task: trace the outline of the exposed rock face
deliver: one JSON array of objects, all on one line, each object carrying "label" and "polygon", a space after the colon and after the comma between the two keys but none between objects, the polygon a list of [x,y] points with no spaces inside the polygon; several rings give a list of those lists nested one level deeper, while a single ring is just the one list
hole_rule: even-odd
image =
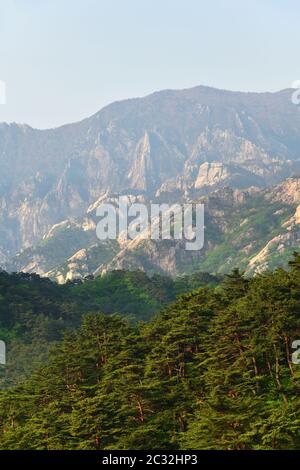
[{"label": "exposed rock face", "polygon": [[[258,272],[285,264],[290,256],[292,251],[300,247],[299,206],[296,202],[300,196],[299,179],[285,181],[270,189],[262,190],[251,188],[244,190],[225,187],[212,192],[208,195],[199,197],[197,201],[205,204],[205,244],[201,251],[186,251],[185,240],[156,240],[146,239],[141,235],[132,240],[116,240],[99,241],[96,237],[95,227],[97,222],[96,209],[99,204],[108,202],[116,205],[118,200],[116,196],[103,196],[96,203],[91,205],[84,216],[73,220],[68,220],[54,226],[36,247],[30,248],[18,254],[8,265],[10,270],[37,272],[62,282],[85,277],[89,274],[100,275],[110,270],[122,269],[129,270],[142,270],[151,274],[155,272],[176,275],[198,271],[220,272],[225,273],[237,265],[249,273]],[[149,206],[150,200],[143,194],[126,196],[129,203],[142,202]],[[188,203],[190,195],[182,191],[181,196],[176,202]]]},{"label": "exposed rock face", "polygon": [[273,201],[277,201],[289,204],[300,204],[300,178],[289,178],[284,181],[270,192],[269,198]]},{"label": "exposed rock face", "polygon": [[213,188],[224,185],[224,183],[229,184],[233,187],[246,188],[252,186],[262,187],[264,184],[262,179],[258,176],[244,169],[244,168],[217,162],[206,162],[199,166],[199,172],[194,185],[195,189],[203,189],[205,188],[210,190]]},{"label": "exposed rock face", "polygon": [[300,224],[300,205],[299,205],[296,210],[295,218],[295,222],[296,224]]},{"label": "exposed rock face", "polygon": [[200,166],[198,175],[195,182],[195,188],[198,189],[204,186],[212,186],[217,184],[222,181],[226,180],[229,177],[230,173],[226,167],[221,163],[211,163],[205,162]]},{"label": "exposed rock face", "polygon": [[[0,124],[0,265],[22,250],[28,249],[40,241],[53,226],[67,219],[72,225],[75,219],[87,217],[86,236],[92,233],[93,222],[87,216],[89,208],[108,194],[115,193],[142,193],[149,201],[156,197],[162,201],[176,201],[183,197],[194,199],[229,185],[244,190],[250,187],[264,187],[278,182],[300,171],[300,116],[290,99],[291,90],[287,90],[277,93],[238,93],[222,91],[204,87],[198,87],[188,90],[159,92],[144,98],[114,103],[82,122],[40,132],[27,126]],[[51,270],[48,261],[29,257],[25,267]],[[84,247],[78,239],[66,256],[70,256]],[[72,226],[72,233],[82,230]],[[89,239],[89,244],[96,242]]]},{"label": "exposed rock face", "polygon": [[165,141],[158,133],[146,132],[142,139],[138,143],[134,157],[133,166],[128,175],[129,187],[135,189],[143,191],[148,194],[153,194],[161,184],[172,177],[176,178],[181,172],[184,159],[184,155],[181,154],[176,147]]}]

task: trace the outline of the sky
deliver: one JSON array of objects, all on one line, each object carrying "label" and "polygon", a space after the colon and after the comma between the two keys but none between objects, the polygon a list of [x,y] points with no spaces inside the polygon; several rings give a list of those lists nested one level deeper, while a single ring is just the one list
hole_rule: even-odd
[{"label": "sky", "polygon": [[0,104],[0,121],[24,123],[37,128],[51,128],[88,117],[113,101],[145,95],[161,89],[179,89],[202,85],[225,89],[247,91],[275,91],[290,87],[293,82],[300,79],[300,60],[299,56],[300,34],[300,0],[53,0],[0,0],[0,88],[3,81],[6,89],[6,104]]}]

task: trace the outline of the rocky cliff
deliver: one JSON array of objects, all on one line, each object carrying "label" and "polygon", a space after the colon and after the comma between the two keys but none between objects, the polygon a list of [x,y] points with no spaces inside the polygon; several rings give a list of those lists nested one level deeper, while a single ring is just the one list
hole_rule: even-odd
[{"label": "rocky cliff", "polygon": [[[275,93],[240,93],[201,87],[178,91],[162,91],[146,97],[114,103],[84,121],[55,129],[40,131],[27,126],[0,124],[0,265],[5,266],[16,266],[41,272],[51,272],[82,249],[87,249],[86,256],[91,252],[95,256],[94,228],[88,212],[89,207],[108,194],[143,194],[148,201],[154,200],[165,201],[194,200],[227,187],[244,191],[254,187],[261,190],[300,173],[300,112],[291,102],[291,89]],[[52,263],[43,260],[40,247],[56,243],[56,237],[49,236],[55,226],[62,243],[55,246]],[[112,261],[119,249],[116,243],[113,250],[104,248],[96,264],[112,262],[112,266],[123,266],[119,259]],[[164,271],[174,271],[175,261],[164,261]],[[69,235],[73,241],[65,248],[65,237]],[[150,253],[158,249],[149,244],[146,248]],[[82,230],[83,218],[89,228]],[[22,258],[19,265],[15,260]],[[272,204],[277,202],[273,196]]]}]

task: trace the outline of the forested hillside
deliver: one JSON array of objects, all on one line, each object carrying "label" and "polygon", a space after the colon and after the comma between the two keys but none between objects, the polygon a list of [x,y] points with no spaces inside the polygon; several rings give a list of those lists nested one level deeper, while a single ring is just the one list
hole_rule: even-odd
[{"label": "forested hillside", "polygon": [[[218,285],[207,285],[191,292],[180,297],[173,303],[167,305],[149,322],[131,322],[125,315],[91,312],[85,315],[79,328],[68,332],[52,351],[50,360],[24,382],[0,392],[0,449],[261,449],[300,449],[300,366],[292,362],[292,342],[300,339],[300,257],[295,254],[288,271],[281,269],[246,279],[236,269]],[[134,297],[136,284],[139,294],[144,291],[144,304],[141,296],[133,306],[139,305],[140,311],[133,311],[139,319],[143,317],[143,308],[150,298],[158,304],[170,299],[171,293],[181,289],[172,285],[172,290],[166,284],[136,279],[128,290]],[[107,282],[95,280],[90,284],[71,287],[81,318],[83,311],[79,299],[88,299],[88,305],[94,307],[97,302],[93,282]],[[68,318],[59,311],[52,317],[57,321]],[[64,295],[68,296],[70,286],[62,286]],[[123,284],[129,282],[128,274],[123,274]],[[145,287],[145,282],[153,286],[152,290]]]},{"label": "forested hillside", "polygon": [[218,282],[218,278],[204,273],[198,273],[192,276],[178,278],[174,280],[167,277],[157,276],[150,278],[141,272],[130,272],[117,271],[94,279],[91,275],[83,281],[70,282],[64,285],[58,285],[45,278],[41,278],[35,274],[17,273],[10,275],[4,272],[0,272],[0,338],[6,342],[8,351],[6,368],[0,368],[0,385],[14,384],[31,373],[38,365],[47,361],[49,354],[50,347],[63,338],[64,333],[78,327],[84,314],[102,312],[106,314],[118,313],[127,317],[132,321],[144,321],[150,319],[162,306],[175,300],[176,296],[208,283],[214,284]]}]

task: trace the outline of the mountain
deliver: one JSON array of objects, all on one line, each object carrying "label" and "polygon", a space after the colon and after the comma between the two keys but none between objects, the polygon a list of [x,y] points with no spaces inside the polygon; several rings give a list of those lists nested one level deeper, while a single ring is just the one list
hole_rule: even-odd
[{"label": "mountain", "polygon": [[[49,130],[37,130],[27,126],[0,124],[0,265],[14,269],[24,269],[65,279],[75,277],[80,264],[79,275],[119,267],[136,267],[151,271],[156,270],[173,274],[185,272],[194,260],[189,259],[176,261],[183,256],[180,251],[166,243],[149,243],[142,250],[142,261],[136,254],[132,257],[129,248],[113,243],[99,244],[94,235],[95,219],[93,212],[96,202],[109,199],[116,194],[132,195],[149,203],[154,200],[165,201],[197,200],[229,186],[234,191],[253,193],[253,187],[262,190],[300,173],[300,115],[298,108],[291,101],[292,90],[284,90],[277,93],[244,93],[219,90],[200,86],[192,89],[158,92],[146,97],[113,103],[85,121]],[[217,265],[206,261],[209,266]]]},{"label": "mountain", "polygon": [[[184,246],[185,240],[149,240],[139,236],[133,240],[123,241],[99,241],[96,236],[96,228],[97,218],[95,212],[98,203],[90,207],[84,216],[55,225],[41,241],[13,257],[7,265],[8,271],[25,271],[49,277],[61,283],[84,278],[90,274],[97,275],[116,270],[141,270],[151,274],[157,273],[174,276],[188,274],[199,271],[223,274],[237,266],[251,274],[280,266],[286,267],[291,254],[299,248],[300,242],[300,178],[288,178],[277,185],[261,190],[254,188],[243,190],[227,187],[213,191],[209,195],[198,197],[197,202],[203,203],[205,208],[205,240],[203,249],[199,251],[187,251]],[[149,204],[148,200],[144,196],[131,196],[130,201]],[[116,203],[118,198],[111,196],[103,197],[100,202]],[[185,203],[188,199],[177,193],[177,201]]]}]

